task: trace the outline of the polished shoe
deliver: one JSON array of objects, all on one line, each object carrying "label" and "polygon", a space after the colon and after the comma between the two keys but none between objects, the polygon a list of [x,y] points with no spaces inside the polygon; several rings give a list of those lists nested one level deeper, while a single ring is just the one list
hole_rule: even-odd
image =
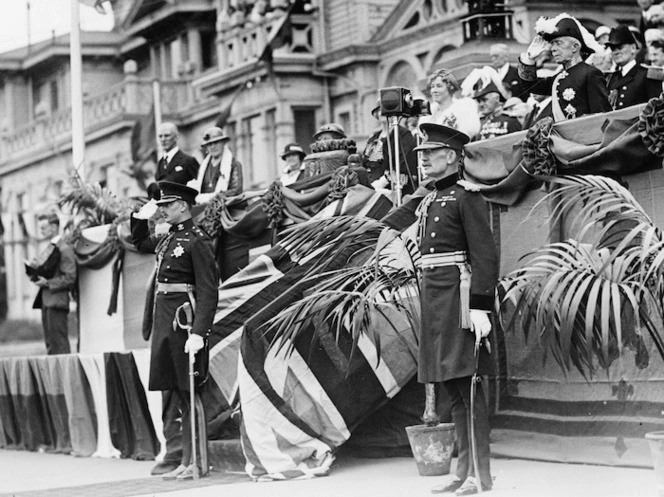
[{"label": "polished shoe", "polygon": [[[462,496],[473,495],[478,493],[475,477],[469,475],[463,483],[455,492],[455,496]],[[482,491],[485,492],[491,490],[491,488],[484,485],[482,485]]]},{"label": "polished shoe", "polygon": [[[193,465],[190,465],[186,467],[184,471],[177,476],[177,480],[180,481],[188,480],[192,480],[194,476]],[[202,477],[201,471],[199,467],[198,473],[199,477]]]},{"label": "polished shoe", "polygon": [[443,483],[432,488],[430,492],[436,494],[441,493],[451,493],[455,491],[462,486],[463,482],[462,480],[455,476],[448,479]]},{"label": "polished shoe", "polygon": [[187,467],[181,464],[177,467],[177,468],[170,472],[162,475],[162,479],[167,480],[173,480],[177,479],[179,475],[183,473],[187,468]]},{"label": "polished shoe", "polygon": [[155,476],[158,475],[162,475],[171,472],[177,468],[181,464],[178,462],[173,462],[163,461],[154,466],[151,471],[151,475]]}]

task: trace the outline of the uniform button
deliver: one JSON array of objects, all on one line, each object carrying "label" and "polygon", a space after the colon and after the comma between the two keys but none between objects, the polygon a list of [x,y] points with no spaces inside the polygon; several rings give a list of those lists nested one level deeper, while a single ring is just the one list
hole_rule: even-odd
[{"label": "uniform button", "polygon": [[432,232],[431,235],[432,238],[435,238],[436,237],[436,233],[434,232]]},{"label": "uniform button", "polygon": [[623,90],[627,90],[627,87],[625,86],[622,87]]},{"label": "uniform button", "polygon": [[170,269],[170,265],[169,265],[165,268]]},{"label": "uniform button", "polygon": [[164,282],[167,282],[168,280],[168,278],[164,278]]},{"label": "uniform button", "polygon": [[433,247],[429,249],[430,253],[434,253],[435,251],[435,250]]},{"label": "uniform button", "polygon": [[441,205],[441,206],[445,206],[446,204],[446,202],[442,202]]},{"label": "uniform button", "polygon": [[622,106],[623,106],[623,102],[621,102],[617,105]]},{"label": "uniform button", "polygon": [[434,219],[435,222],[439,222],[440,219],[437,215]]},{"label": "uniform button", "polygon": [[626,96],[623,94],[621,94],[620,97],[623,98]]},{"label": "uniform button", "polygon": [[455,191],[453,190],[449,193],[452,195],[456,194],[455,193]]}]

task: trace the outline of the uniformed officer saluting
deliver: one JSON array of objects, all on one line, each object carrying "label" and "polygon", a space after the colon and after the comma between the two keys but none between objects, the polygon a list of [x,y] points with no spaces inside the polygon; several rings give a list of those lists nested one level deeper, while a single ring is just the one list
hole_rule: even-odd
[{"label": "uniformed officer saluting", "polygon": [[[422,170],[427,177],[434,180],[434,190],[425,197],[417,210],[419,222],[419,244],[422,255],[421,304],[422,326],[419,347],[418,381],[422,383],[442,383],[449,394],[459,447],[459,457],[454,478],[431,490],[435,493],[456,491],[457,496],[477,493],[469,441],[469,427],[471,379],[475,369],[475,340],[488,336],[491,329],[489,314],[493,306],[495,286],[497,282],[499,264],[496,247],[490,230],[487,204],[481,195],[466,182],[458,182],[458,173],[463,159],[462,150],[470,137],[454,129],[440,125],[426,123],[420,127],[425,140],[415,149],[420,151]],[[489,458],[489,435],[488,416],[484,394],[480,383],[477,389],[474,415],[480,478],[483,489],[489,490],[492,485]],[[486,347],[481,347],[478,370],[479,375],[492,374],[493,366]]]},{"label": "uniformed officer saluting", "polygon": [[[151,354],[149,384],[149,390],[174,390],[182,417],[183,454],[180,466],[171,472],[164,475],[165,479],[188,479],[193,477],[193,470],[191,466],[192,444],[190,433],[189,380],[188,351],[199,353],[212,326],[218,300],[216,268],[212,241],[201,229],[195,226],[191,217],[191,209],[198,191],[180,184],[165,181],[159,183],[160,200],[150,202],[131,218],[132,241],[139,251],[155,252],[157,256],[154,307],[148,305],[148,310],[153,309]],[[191,335],[174,324],[176,309],[185,302],[191,302],[194,312]],[[148,220],[159,207],[165,219],[171,226],[169,233],[160,239],[149,235]],[[200,364],[203,354],[197,354],[197,371],[207,371],[207,364]],[[148,315],[144,328],[150,320]]]}]

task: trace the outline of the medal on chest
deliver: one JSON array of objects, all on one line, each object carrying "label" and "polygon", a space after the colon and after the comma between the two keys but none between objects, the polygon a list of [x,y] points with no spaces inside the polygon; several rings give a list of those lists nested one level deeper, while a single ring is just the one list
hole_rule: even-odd
[{"label": "medal on chest", "polygon": [[177,258],[181,257],[185,252],[184,248],[179,242],[173,250],[171,254],[172,257]]}]

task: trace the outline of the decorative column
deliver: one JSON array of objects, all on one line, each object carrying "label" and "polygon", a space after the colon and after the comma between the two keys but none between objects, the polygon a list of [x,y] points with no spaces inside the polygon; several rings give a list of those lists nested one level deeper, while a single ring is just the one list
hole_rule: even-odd
[{"label": "decorative column", "polygon": [[201,72],[202,64],[202,58],[201,37],[200,33],[198,29],[194,27],[190,27],[187,32],[188,39],[189,45],[189,58],[191,62],[194,66],[194,74],[198,74]]}]

